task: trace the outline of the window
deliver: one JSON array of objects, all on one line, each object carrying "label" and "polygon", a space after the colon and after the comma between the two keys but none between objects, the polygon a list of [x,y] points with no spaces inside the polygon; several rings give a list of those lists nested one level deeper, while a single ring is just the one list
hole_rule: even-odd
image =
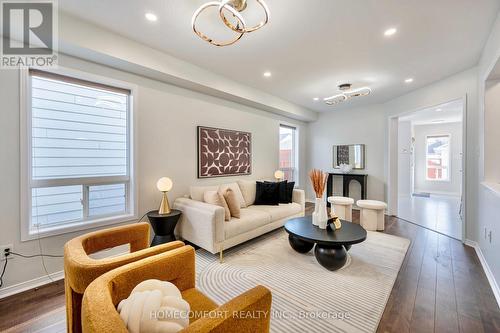
[{"label": "window", "polygon": [[426,179],[432,181],[450,181],[450,135],[445,135],[443,136],[430,136],[426,137]]},{"label": "window", "polygon": [[280,142],[279,161],[279,167],[284,173],[286,180],[290,181],[294,181],[298,184],[298,164],[297,133],[297,129],[293,127],[285,125],[280,125],[280,133],[279,138]]},{"label": "window", "polygon": [[26,161],[23,162],[27,180],[27,207],[23,208],[28,227],[22,235],[28,239],[35,234],[54,234],[97,226],[96,224],[107,224],[130,220],[134,214],[131,172],[130,130],[131,114],[131,94],[130,90],[52,73],[35,70],[30,70],[28,75],[25,118],[26,131]]}]

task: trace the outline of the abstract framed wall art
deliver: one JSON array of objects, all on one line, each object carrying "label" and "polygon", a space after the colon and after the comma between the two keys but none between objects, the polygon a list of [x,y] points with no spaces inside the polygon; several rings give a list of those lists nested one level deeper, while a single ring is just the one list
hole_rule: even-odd
[{"label": "abstract framed wall art", "polygon": [[251,133],[242,131],[199,126],[197,127],[198,137],[198,178],[204,178],[243,175],[250,175],[252,158],[251,153]]}]

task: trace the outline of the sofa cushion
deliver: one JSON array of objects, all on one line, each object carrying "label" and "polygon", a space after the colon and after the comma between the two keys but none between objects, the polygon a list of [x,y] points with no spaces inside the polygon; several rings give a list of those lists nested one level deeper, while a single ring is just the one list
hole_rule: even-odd
[{"label": "sofa cushion", "polygon": [[254,205],[278,205],[280,197],[279,192],[279,183],[271,182],[261,182],[257,181],[256,184],[256,196],[255,200]]},{"label": "sofa cushion", "polygon": [[286,185],[285,195],[284,202],[279,201],[281,202],[279,203],[292,203],[293,201],[293,191],[295,186],[295,182],[287,182]]},{"label": "sofa cushion", "polygon": [[225,191],[223,196],[229,208],[230,212],[230,216],[233,217],[240,218],[241,211],[240,206],[240,204],[236,198],[234,191],[230,188],[229,188]]},{"label": "sofa cushion", "polygon": [[204,200],[204,193],[207,191],[216,191],[219,189],[219,185],[215,185],[213,186],[191,186],[190,189],[190,196],[192,200],[200,201],[203,202]]},{"label": "sofa cushion", "polygon": [[279,204],[279,206],[269,205],[255,205],[247,208],[249,209],[268,213],[271,217],[272,222],[300,213],[302,209],[298,203],[290,203],[288,204]]},{"label": "sofa cushion", "polygon": [[250,208],[244,208],[240,210],[240,218],[233,218],[228,222],[224,223],[225,238],[228,239],[252,230],[267,224],[271,222],[271,218],[270,214],[264,211],[255,210]]},{"label": "sofa cushion", "polygon": [[293,190],[294,188],[295,182],[289,182],[286,180],[278,182],[271,182],[265,181],[265,183],[277,183],[279,187],[279,203],[292,203]]},{"label": "sofa cushion", "polygon": [[237,182],[239,186],[244,199],[247,207],[253,205],[255,201],[256,191],[256,181],[246,180],[238,180]]},{"label": "sofa cushion", "polygon": [[209,204],[216,205],[224,208],[225,214],[225,220],[228,221],[231,219],[231,212],[229,207],[224,196],[217,191],[205,191],[204,194],[204,202],[208,203]]},{"label": "sofa cushion", "polygon": [[223,184],[219,186],[219,193],[223,193],[229,188],[233,191],[240,205],[240,208],[244,208],[248,206],[247,205],[245,201],[239,186],[236,182],[234,183]]}]

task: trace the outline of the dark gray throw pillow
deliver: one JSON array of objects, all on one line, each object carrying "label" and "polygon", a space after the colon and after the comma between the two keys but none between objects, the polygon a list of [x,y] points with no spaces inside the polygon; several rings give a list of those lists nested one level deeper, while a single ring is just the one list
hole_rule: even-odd
[{"label": "dark gray throw pillow", "polygon": [[280,191],[279,183],[266,182],[262,182],[256,181],[256,194],[255,201],[254,205],[279,205],[280,199],[280,194],[279,189]]},{"label": "dark gray throw pillow", "polygon": [[286,179],[285,181],[277,182],[271,182],[265,181],[265,183],[278,184],[279,186],[279,203],[292,203],[293,190],[294,188],[295,182],[288,182]]},{"label": "dark gray throw pillow", "polygon": [[286,184],[285,199],[285,203],[292,203],[293,201],[293,191],[295,183],[296,182],[287,182]]}]

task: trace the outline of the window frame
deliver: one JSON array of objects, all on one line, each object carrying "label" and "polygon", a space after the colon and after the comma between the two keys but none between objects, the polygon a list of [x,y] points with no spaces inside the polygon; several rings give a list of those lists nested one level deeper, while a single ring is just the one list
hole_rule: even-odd
[{"label": "window frame", "polygon": [[[426,181],[433,182],[451,182],[451,164],[452,160],[451,156],[452,152],[451,145],[451,141],[452,137],[451,134],[434,134],[432,135],[426,135],[425,138],[425,173]],[[447,137],[449,142],[448,147],[449,152],[448,153],[448,175],[446,179],[433,179],[428,177],[428,159],[429,161],[428,154],[428,139],[431,138],[439,138],[441,137]]]},{"label": "window frame", "polygon": [[280,151],[280,137],[281,127],[291,129],[294,131],[292,146],[293,152],[293,157],[292,155],[294,167],[292,168],[281,168],[280,163],[281,163],[279,152],[278,154],[278,162],[279,170],[284,171],[292,170],[293,171],[295,186],[299,186],[300,181],[299,166],[299,130],[298,126],[291,124],[280,122],[278,130],[278,152]]},{"label": "window frame", "polygon": [[[32,120],[31,97],[32,89],[29,68],[20,69],[20,177],[21,241],[25,241],[58,235],[136,220],[138,213],[138,189],[136,173],[136,153],[135,126],[136,122],[134,110],[137,110],[137,86],[130,83],[59,66],[57,69],[39,69],[35,67],[30,69],[39,70],[51,74],[59,75],[103,85],[130,90],[127,123],[128,127],[127,146],[128,176],[93,177],[33,180],[32,175]],[[56,224],[42,228],[32,228],[31,222],[32,210],[32,188],[59,186],[66,186],[69,185],[82,185],[82,206],[84,218],[66,223]],[[85,217],[85,212],[88,208],[85,195],[90,186],[111,184],[126,183],[125,197],[127,209],[124,213],[97,216],[93,218]]]}]

